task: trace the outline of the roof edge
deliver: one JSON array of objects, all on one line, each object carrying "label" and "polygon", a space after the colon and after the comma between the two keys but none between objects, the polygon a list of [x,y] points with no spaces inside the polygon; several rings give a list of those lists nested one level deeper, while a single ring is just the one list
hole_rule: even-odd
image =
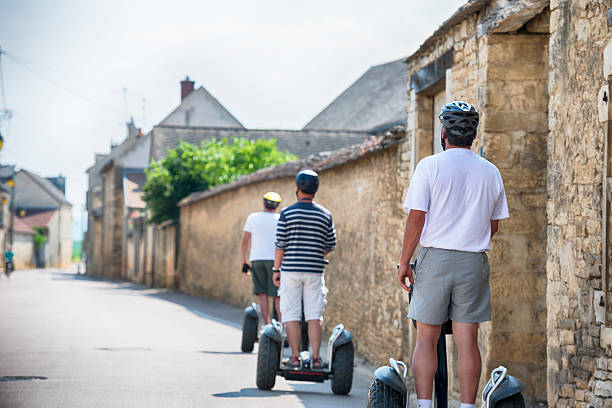
[{"label": "roof edge", "polygon": [[406,64],[423,54],[426,49],[433,43],[436,38],[445,33],[452,27],[467,17],[484,9],[488,4],[490,0],[470,0],[462,6],[450,17],[446,20],[434,31],[432,35],[427,38],[415,52],[404,60]]},{"label": "roof edge", "polygon": [[[72,204],[66,199],[65,194],[59,199],[53,196],[53,195],[45,185],[41,183],[41,182],[38,178],[44,179],[36,174],[25,169],[21,169],[20,172],[22,172],[47,193],[53,200],[57,201],[60,205],[63,204],[68,205],[72,207]],[[61,192],[58,188],[58,192],[61,193]],[[53,186],[54,189],[58,187]]]},{"label": "roof edge", "polygon": [[401,126],[396,126],[380,137],[372,136],[372,139],[365,142],[331,152],[324,152],[312,155],[306,158],[285,163],[277,166],[265,168],[248,175],[242,176],[232,182],[217,186],[205,191],[195,192],[182,199],[178,204],[179,208],[190,205],[207,198],[244,186],[257,182],[293,176],[300,170],[307,167],[314,170],[321,171],[340,166],[385,149],[402,141],[405,136],[405,128]]},{"label": "roof edge", "polygon": [[198,130],[231,130],[251,132],[277,132],[300,133],[333,133],[356,134],[363,134],[368,135],[372,133],[369,130],[359,129],[317,129],[313,128],[305,129],[277,129],[255,128],[222,127],[208,126],[195,126],[173,125],[157,125],[153,128],[164,129],[175,129]]}]

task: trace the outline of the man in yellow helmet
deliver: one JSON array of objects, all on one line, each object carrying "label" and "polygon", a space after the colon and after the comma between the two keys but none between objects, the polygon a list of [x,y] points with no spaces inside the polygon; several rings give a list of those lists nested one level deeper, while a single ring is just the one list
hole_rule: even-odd
[{"label": "man in yellow helmet", "polygon": [[275,192],[267,192],[263,198],[264,211],[251,213],[248,217],[244,227],[244,233],[241,246],[243,266],[242,272],[246,274],[252,269],[253,293],[259,296],[259,302],[263,318],[266,324],[270,323],[268,297],[273,297],[276,304],[276,310],[280,315],[280,307],[277,289],[272,280],[274,262],[276,229],[279,218],[277,210],[282,200],[280,195]]}]

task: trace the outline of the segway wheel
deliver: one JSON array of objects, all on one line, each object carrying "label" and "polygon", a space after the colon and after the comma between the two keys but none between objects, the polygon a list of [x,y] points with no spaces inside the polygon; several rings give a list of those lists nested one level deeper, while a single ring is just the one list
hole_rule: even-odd
[{"label": "segway wheel", "polygon": [[521,393],[518,393],[506,398],[499,401],[495,404],[494,408],[525,408],[525,404],[523,396]]},{"label": "segway wheel", "polygon": [[340,346],[336,349],[333,357],[332,368],[333,376],[331,380],[331,389],[336,394],[345,395],[349,393],[352,387],[353,372],[354,352],[353,342],[350,342]]},{"label": "segway wheel", "polygon": [[241,348],[242,352],[248,353],[253,352],[254,344],[257,340],[257,335],[258,321],[245,313],[243,323],[242,339]]},{"label": "segway wheel", "polygon": [[259,343],[257,367],[256,380],[256,384],[259,389],[268,390],[272,389],[275,384],[276,374],[280,361],[280,345],[276,342],[267,336],[262,335]]},{"label": "segway wheel", "polygon": [[368,396],[367,408],[404,408],[401,394],[396,390],[386,385],[381,380],[375,379],[369,387]]}]

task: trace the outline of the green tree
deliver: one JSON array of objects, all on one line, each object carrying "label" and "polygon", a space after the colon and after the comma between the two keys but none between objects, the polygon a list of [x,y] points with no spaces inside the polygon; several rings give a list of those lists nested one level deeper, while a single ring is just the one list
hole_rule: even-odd
[{"label": "green tree", "polygon": [[144,192],[143,199],[152,213],[151,222],[158,223],[171,219],[177,219],[179,215],[177,204],[180,200],[193,192],[206,190],[214,186],[230,182],[242,175],[251,173],[259,169],[276,165],[298,158],[287,152],[279,152],[274,139],[269,140],[259,139],[254,141],[239,137],[230,142],[226,138],[203,141],[200,148],[194,145],[183,142],[178,143],[176,147],[168,151],[166,158],[157,162],[152,162],[150,167],[146,171],[146,182],[143,188]]}]

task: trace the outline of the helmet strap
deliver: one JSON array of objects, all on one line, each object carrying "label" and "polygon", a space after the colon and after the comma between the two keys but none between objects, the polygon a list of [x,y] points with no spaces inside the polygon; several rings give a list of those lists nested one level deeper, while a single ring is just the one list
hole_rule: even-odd
[{"label": "helmet strap", "polygon": [[444,152],[446,149],[446,139],[445,130],[446,130],[444,126],[442,126],[441,129],[441,145]]}]

